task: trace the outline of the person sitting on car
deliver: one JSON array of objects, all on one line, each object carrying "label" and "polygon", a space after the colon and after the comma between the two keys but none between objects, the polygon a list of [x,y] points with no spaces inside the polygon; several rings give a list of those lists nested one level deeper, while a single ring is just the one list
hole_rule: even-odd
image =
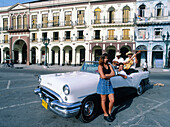
[{"label": "person sitting on car", "polygon": [[127,79],[127,75],[125,71],[123,70],[124,66],[124,64],[123,63],[119,63],[118,72],[118,76],[120,76],[124,78],[125,79]]}]

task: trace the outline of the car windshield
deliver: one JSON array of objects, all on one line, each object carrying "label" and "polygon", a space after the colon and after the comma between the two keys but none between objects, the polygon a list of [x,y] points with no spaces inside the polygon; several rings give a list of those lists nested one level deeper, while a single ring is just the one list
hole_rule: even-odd
[{"label": "car windshield", "polygon": [[84,64],[82,66],[81,71],[89,72],[94,73],[98,73],[98,67],[99,63],[94,61],[90,61],[92,62],[84,62]]}]

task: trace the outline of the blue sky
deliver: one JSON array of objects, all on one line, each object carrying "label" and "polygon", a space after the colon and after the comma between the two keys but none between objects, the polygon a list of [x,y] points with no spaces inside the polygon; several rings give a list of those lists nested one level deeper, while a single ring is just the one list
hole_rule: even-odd
[{"label": "blue sky", "polygon": [[8,6],[13,5],[17,3],[23,3],[28,2],[35,1],[37,0],[0,0],[0,7]]}]

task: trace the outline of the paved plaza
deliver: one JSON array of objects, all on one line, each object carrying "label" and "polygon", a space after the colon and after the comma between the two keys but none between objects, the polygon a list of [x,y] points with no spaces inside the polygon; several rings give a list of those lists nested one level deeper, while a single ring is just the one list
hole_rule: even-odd
[{"label": "paved plaza", "polygon": [[[80,66],[51,66],[48,68],[43,68],[43,66],[35,65],[27,66],[21,65],[17,65],[14,67],[23,67],[22,69],[12,68],[0,68],[0,95],[1,99],[0,108],[0,126],[3,127],[65,127],[72,127],[70,126],[79,127],[87,127],[85,126],[94,127],[155,127],[169,127],[170,119],[170,100],[169,96],[170,86],[170,74],[169,70],[159,69],[150,69],[150,85],[146,86],[146,91],[140,96],[131,95],[123,98],[118,104],[114,106],[113,111],[115,115],[115,120],[110,123],[106,122],[103,118],[103,114],[100,115],[91,122],[86,124],[81,122],[74,117],[72,118],[63,118],[46,109],[41,106],[41,102],[38,96],[33,93],[33,91],[38,84],[37,78],[39,74],[46,74],[71,71],[76,71],[80,69]],[[163,87],[159,86],[154,86],[155,83],[162,83],[166,86]]]}]

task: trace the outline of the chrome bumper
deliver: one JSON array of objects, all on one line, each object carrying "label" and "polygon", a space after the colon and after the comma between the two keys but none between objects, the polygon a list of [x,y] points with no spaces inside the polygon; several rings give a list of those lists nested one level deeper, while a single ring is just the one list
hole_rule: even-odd
[{"label": "chrome bumper", "polygon": [[[39,95],[39,96],[41,100],[45,100],[46,102],[47,104],[48,102],[48,109],[52,110],[52,111],[60,116],[68,118],[68,117],[72,117],[77,115],[79,113],[81,104],[80,102],[72,104],[67,103],[62,101],[61,97],[59,95],[45,87],[41,87],[43,88],[38,88],[34,90],[34,93],[38,95]],[[53,97],[47,93],[53,94],[51,95],[54,95],[54,97]],[[43,89],[47,90],[44,93]],[[55,97],[57,98],[54,98]],[[50,101],[51,100],[53,101]]]}]

